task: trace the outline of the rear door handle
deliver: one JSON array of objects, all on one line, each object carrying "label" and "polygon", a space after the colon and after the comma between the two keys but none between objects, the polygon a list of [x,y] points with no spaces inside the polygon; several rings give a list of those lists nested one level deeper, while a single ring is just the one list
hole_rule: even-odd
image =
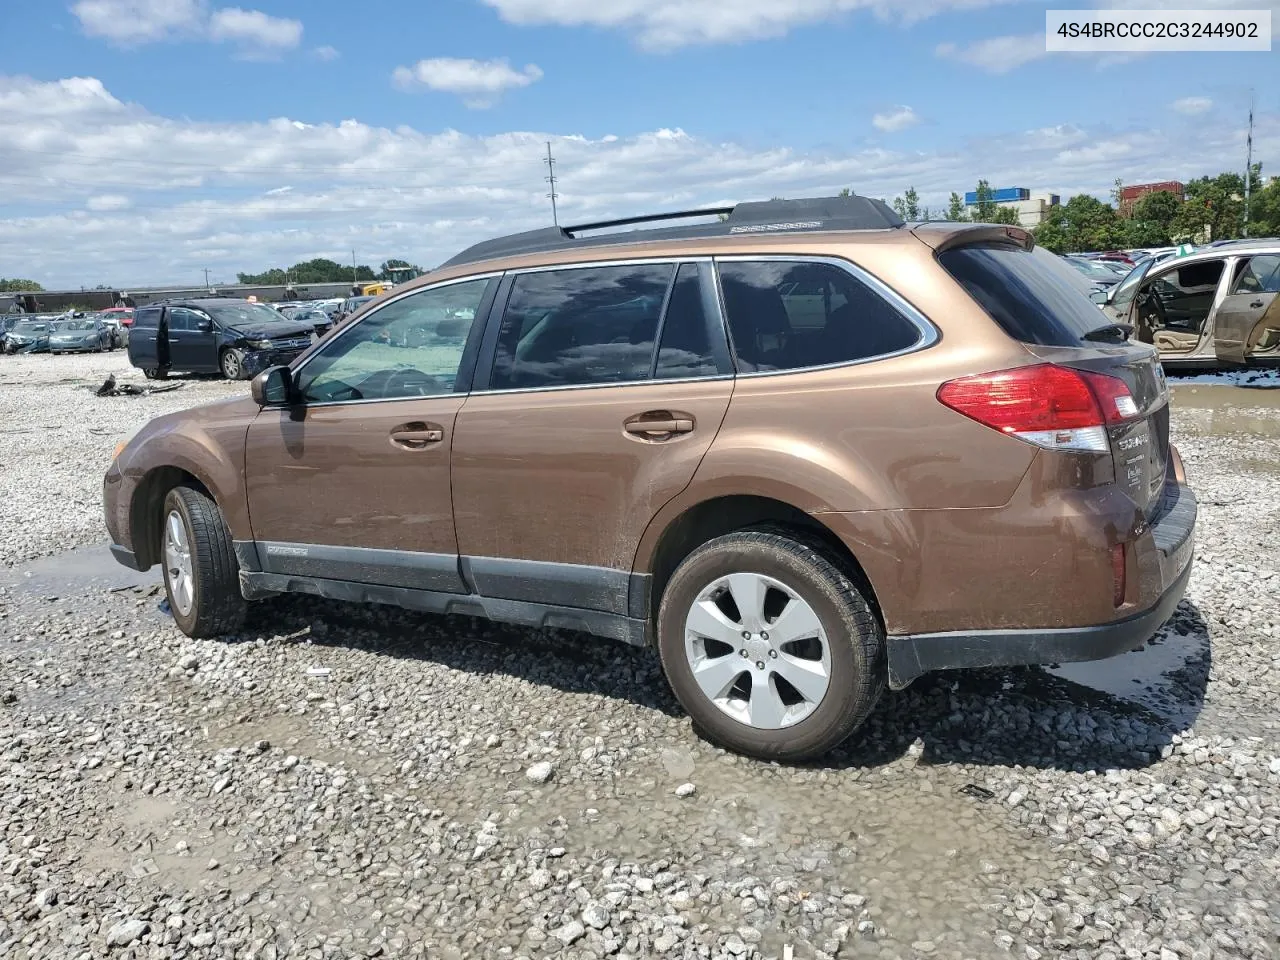
[{"label": "rear door handle", "polygon": [[623,425],[624,431],[631,435],[650,440],[666,439],[674,435],[691,433],[694,429],[694,422],[693,418],[666,411],[650,411],[628,419]]},{"label": "rear door handle", "polygon": [[443,428],[438,425],[418,422],[399,425],[390,432],[390,441],[393,445],[412,450],[424,449],[443,440],[444,436]]},{"label": "rear door handle", "polygon": [[1252,302],[1250,305],[1251,308],[1260,308],[1264,306],[1264,301],[1260,299]]}]

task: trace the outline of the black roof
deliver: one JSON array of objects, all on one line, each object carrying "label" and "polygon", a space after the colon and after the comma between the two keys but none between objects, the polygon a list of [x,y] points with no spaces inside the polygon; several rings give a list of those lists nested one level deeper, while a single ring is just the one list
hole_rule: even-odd
[{"label": "black roof", "polygon": [[262,301],[250,301],[242,297],[168,297],[149,302],[140,307],[133,309],[142,309],[148,307],[179,304],[196,306],[201,308],[220,305],[253,303],[269,307],[270,305]]},{"label": "black roof", "polygon": [[[722,237],[742,234],[827,231],[880,230],[901,227],[905,222],[883,201],[856,195],[841,197],[813,198],[739,203],[735,206],[647,215],[565,227],[550,227],[483,241],[468,248],[443,264],[442,268],[520,254],[640,242]],[[586,231],[668,220],[713,216],[722,215],[725,220],[703,224],[630,231],[586,237],[577,235]]]}]

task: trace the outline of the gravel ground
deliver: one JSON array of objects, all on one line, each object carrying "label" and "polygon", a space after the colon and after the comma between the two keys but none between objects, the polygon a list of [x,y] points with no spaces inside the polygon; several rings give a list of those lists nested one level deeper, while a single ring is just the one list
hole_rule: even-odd
[{"label": "gravel ground", "polygon": [[0,403],[8,430],[0,450],[0,556],[17,568],[0,572],[0,957],[820,957],[1194,960],[1280,957],[1280,718],[1280,620],[1275,601],[1280,561],[1280,394],[1223,387],[1178,387],[1173,429],[1204,507],[1189,598],[1148,651],[1129,695],[1115,695],[1043,670],[984,671],[930,678],[885,699],[866,728],[822,766],[783,767],[741,760],[696,740],[647,653],[566,635],[286,597],[258,605],[244,634],[222,642],[186,640],[160,610],[157,581],[104,562],[101,549],[61,550],[101,541],[97,484],[116,437],[153,414],[245,388],[205,380],[156,398],[97,400],[78,388],[123,363],[116,357],[0,360]]}]

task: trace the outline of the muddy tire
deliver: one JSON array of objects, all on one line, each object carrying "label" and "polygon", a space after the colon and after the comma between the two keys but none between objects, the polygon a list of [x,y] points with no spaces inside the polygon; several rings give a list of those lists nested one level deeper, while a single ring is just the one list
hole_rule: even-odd
[{"label": "muddy tire", "polygon": [[864,593],[822,543],[771,529],[740,531],[714,539],[695,550],[677,567],[663,593],[658,618],[658,647],[665,674],[699,734],[725,748],[763,760],[796,761],[819,757],[844,741],[867,718],[883,692],[887,675],[883,630]]},{"label": "muddy tire", "polygon": [[192,638],[214,637],[236,631],[243,624],[247,606],[239,587],[238,566],[230,533],[216,504],[204,492],[191,487],[179,486],[170,491],[164,500],[159,549],[167,598],[173,618],[183,633]]}]

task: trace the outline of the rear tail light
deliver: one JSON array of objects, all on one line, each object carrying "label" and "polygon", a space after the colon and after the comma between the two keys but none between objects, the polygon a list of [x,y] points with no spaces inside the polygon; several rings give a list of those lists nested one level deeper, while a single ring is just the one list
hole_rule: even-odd
[{"label": "rear tail light", "polygon": [[948,381],[938,389],[937,398],[946,406],[982,424],[1045,449],[1103,453],[1110,450],[1106,427],[1135,419],[1139,410],[1125,383],[1116,377],[1050,364],[1038,364]]},{"label": "rear tail light", "polygon": [[1126,561],[1124,544],[1114,544],[1111,549],[1113,581],[1113,605],[1118,608],[1124,603],[1126,591]]}]

